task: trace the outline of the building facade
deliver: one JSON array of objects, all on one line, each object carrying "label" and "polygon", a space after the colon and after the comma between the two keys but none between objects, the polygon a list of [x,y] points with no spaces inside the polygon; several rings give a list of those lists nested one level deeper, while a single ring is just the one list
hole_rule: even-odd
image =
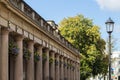
[{"label": "building facade", "polygon": [[120,80],[120,52],[118,51],[112,53],[112,58],[111,56],[112,60],[111,67],[112,75],[111,76],[113,80]]},{"label": "building facade", "polygon": [[63,37],[60,34],[58,29],[57,28],[57,24],[54,23],[54,21],[47,21],[45,20],[36,12],[28,5],[22,0],[0,0],[0,80],[80,80],[80,55],[78,50],[70,43]]}]

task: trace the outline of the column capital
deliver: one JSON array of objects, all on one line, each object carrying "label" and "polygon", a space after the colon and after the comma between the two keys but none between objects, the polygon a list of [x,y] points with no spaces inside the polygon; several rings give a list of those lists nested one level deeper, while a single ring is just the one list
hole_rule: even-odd
[{"label": "column capital", "polygon": [[34,44],[34,41],[32,40],[28,40],[29,45],[30,44]]},{"label": "column capital", "polygon": [[50,53],[51,54],[55,54],[55,52],[51,50]]},{"label": "column capital", "polygon": [[70,58],[68,58],[68,62],[71,62]]},{"label": "column capital", "polygon": [[59,59],[60,55],[56,53],[56,55],[55,53],[57,59],[58,57]]},{"label": "column capital", "polygon": [[64,60],[67,61],[67,57],[63,57]]},{"label": "column capital", "polygon": [[42,48],[46,51],[44,52],[49,51],[49,48],[45,47]]},{"label": "column capital", "polygon": [[32,40],[28,40],[28,44],[31,46],[32,45],[33,46],[34,45],[34,41]]},{"label": "column capital", "polygon": [[5,35],[9,33],[9,31],[10,33],[9,28],[1,28],[1,31],[2,35]]},{"label": "column capital", "polygon": [[23,39],[25,38],[21,35],[19,35],[14,38],[18,41],[24,40]]},{"label": "column capital", "polygon": [[73,62],[70,58],[70,63],[72,63]]},{"label": "column capital", "polygon": [[61,55],[60,54],[60,58],[63,62],[64,57]]},{"label": "column capital", "polygon": [[38,50],[40,50],[44,47],[41,45],[39,45],[37,46]]}]

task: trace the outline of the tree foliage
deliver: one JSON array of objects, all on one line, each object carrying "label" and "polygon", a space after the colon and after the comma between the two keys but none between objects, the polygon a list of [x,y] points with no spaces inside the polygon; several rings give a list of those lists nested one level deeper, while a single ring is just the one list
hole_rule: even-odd
[{"label": "tree foliage", "polygon": [[107,58],[104,53],[105,47],[105,42],[101,37],[99,30],[99,27],[95,25],[93,25],[93,23],[91,19],[86,18],[82,15],[77,15],[77,16],[65,18],[60,22],[59,27],[60,25],[59,29],[61,34],[70,42],[77,48],[79,49],[81,57],[82,57],[80,61],[81,65],[80,63],[81,80],[85,80],[87,78],[92,75],[94,76],[100,74],[105,74],[107,73],[107,69],[108,63],[107,65],[107,60],[106,60]]}]

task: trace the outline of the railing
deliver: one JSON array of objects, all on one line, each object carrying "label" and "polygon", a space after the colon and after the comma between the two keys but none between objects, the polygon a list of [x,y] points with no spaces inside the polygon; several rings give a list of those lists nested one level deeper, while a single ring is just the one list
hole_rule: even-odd
[{"label": "railing", "polygon": [[[79,51],[69,42],[63,37],[58,33],[60,32],[56,32],[56,29],[55,31],[51,25],[46,22],[48,21],[46,21],[36,12],[26,3],[22,0],[9,0],[12,5],[23,12],[24,14],[33,20],[34,20],[34,22],[40,27],[38,28],[42,28],[47,34],[48,32],[48,35],[53,35],[50,37],[53,37],[53,39],[57,39],[58,42],[59,40],[59,42],[67,47],[73,51],[76,51],[74,52],[79,53]],[[55,34],[56,33],[58,34]]]}]

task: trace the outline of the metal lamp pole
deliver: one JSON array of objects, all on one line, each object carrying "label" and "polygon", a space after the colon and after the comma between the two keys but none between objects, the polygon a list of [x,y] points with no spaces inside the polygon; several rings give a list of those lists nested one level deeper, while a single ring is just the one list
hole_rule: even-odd
[{"label": "metal lamp pole", "polygon": [[109,34],[109,80],[111,80],[111,33],[107,33]]},{"label": "metal lamp pole", "polygon": [[108,44],[109,48],[109,80],[111,80],[111,53],[112,55],[111,50],[111,33],[113,32],[114,24],[113,20],[110,18],[105,22],[106,26],[106,30],[109,36],[109,46]]}]

